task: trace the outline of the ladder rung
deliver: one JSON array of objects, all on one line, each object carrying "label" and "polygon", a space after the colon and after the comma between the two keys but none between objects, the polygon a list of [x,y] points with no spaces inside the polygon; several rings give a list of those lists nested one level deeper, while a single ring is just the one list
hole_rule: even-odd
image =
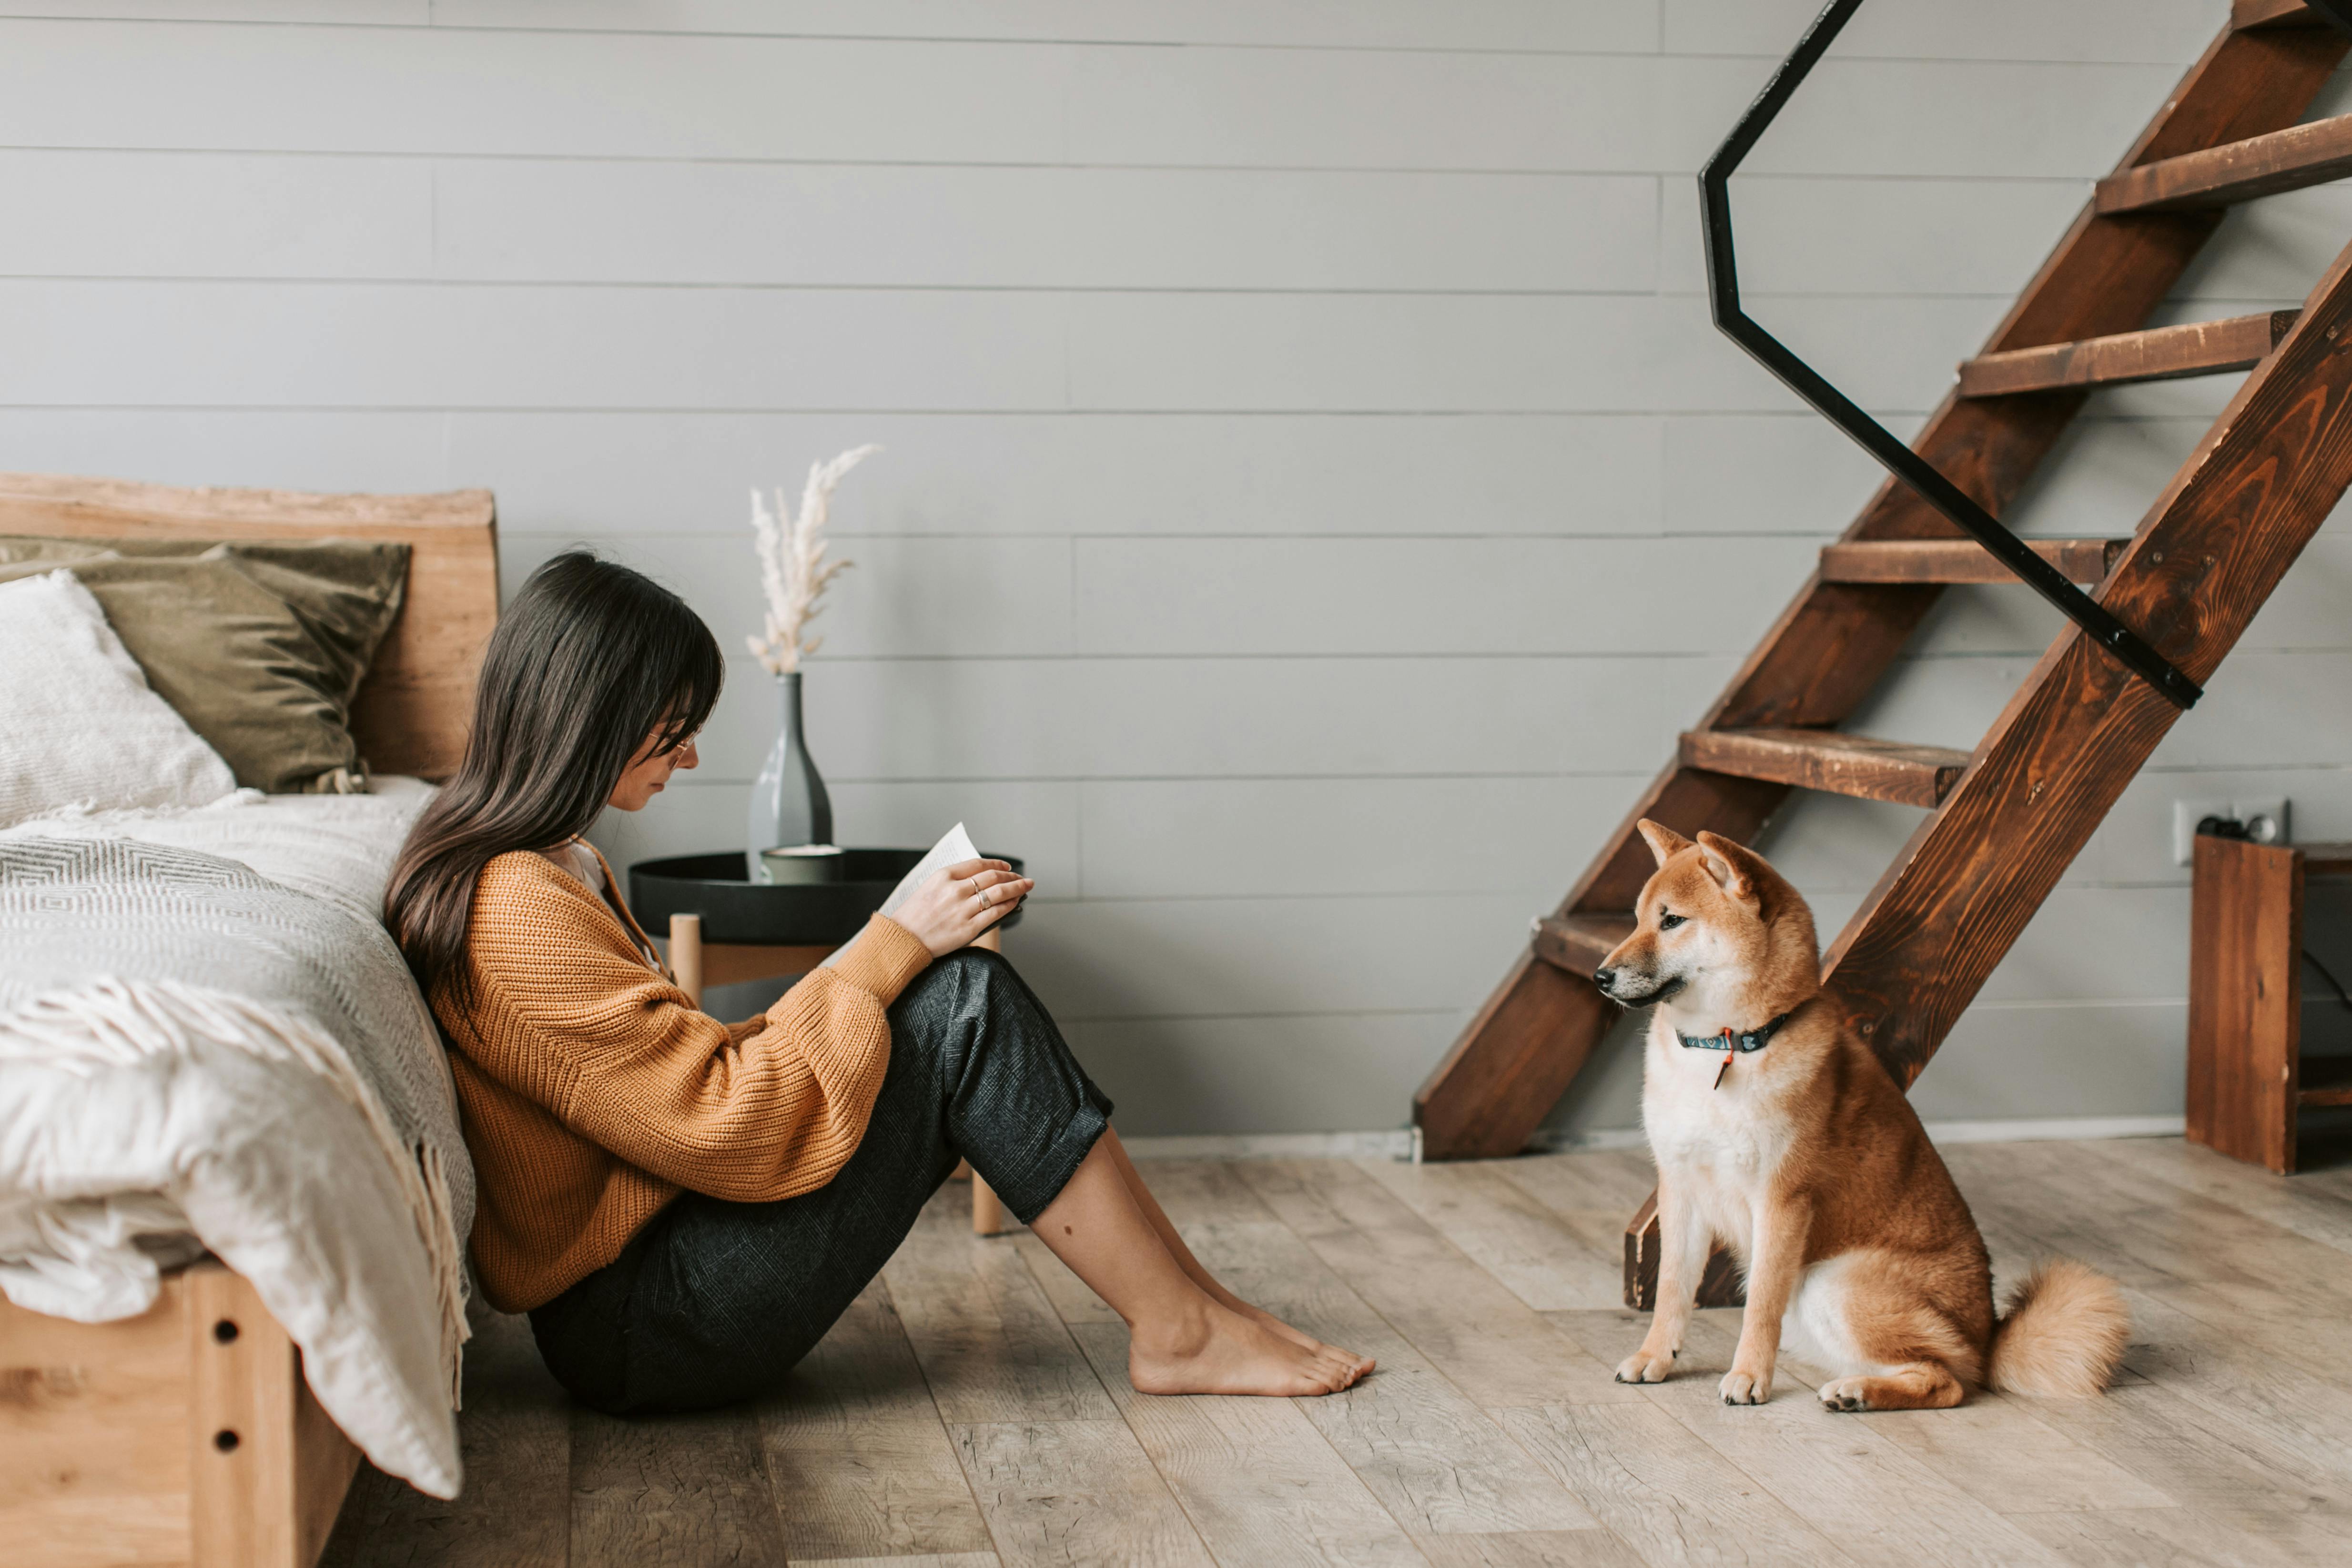
[{"label": "ladder rung", "polygon": [[2230,26],[2236,31],[2246,31],[2263,28],[2323,26],[2330,24],[2301,0],[2233,0]]},{"label": "ladder rung", "polygon": [[2282,341],[2299,316],[2299,310],[2285,309],[1987,354],[1961,363],[1958,394],[1969,398],[2141,382],[2247,370],[2261,361]]},{"label": "ladder rung", "polygon": [[2095,212],[2103,217],[2136,212],[2220,206],[2326,183],[2352,172],[2352,114],[2297,125],[2266,134],[2149,163],[2100,180],[2095,198]]},{"label": "ladder rung", "polygon": [[1533,942],[1534,953],[1549,964],[1582,977],[1590,978],[1608,955],[1635,929],[1635,917],[1630,913],[1604,913],[1548,917],[1537,923]]},{"label": "ladder rung", "polygon": [[[1821,575],[1823,581],[1868,584],[2014,583],[2018,579],[1989,551],[1972,539],[1941,539],[1853,541],[1824,546],[1821,554]],[[2127,538],[2028,539],[2024,542],[2074,582],[2097,583],[2129,542]]]},{"label": "ladder rung", "polygon": [[1966,768],[1968,752],[1888,741],[1833,731],[1793,729],[1730,729],[1685,732],[1680,740],[1680,761],[1685,767],[1832,793],[1927,807],[1936,807]]}]

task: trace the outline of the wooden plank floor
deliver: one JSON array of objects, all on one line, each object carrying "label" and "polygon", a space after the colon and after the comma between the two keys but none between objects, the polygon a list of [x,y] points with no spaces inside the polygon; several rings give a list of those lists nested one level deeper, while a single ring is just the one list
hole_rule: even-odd
[{"label": "wooden plank floor", "polygon": [[962,1186],[946,1188],[898,1256],[779,1397],[738,1410],[634,1423],[573,1409],[539,1365],[525,1321],[485,1314],[467,1356],[465,1498],[440,1504],[364,1469],[325,1557],[336,1568],[473,1564],[561,1568],[812,1563],[919,1568],[1024,1568],[1030,1564],[1433,1564],[1444,1568],[1712,1563],[2214,1565],[2342,1563],[2352,1556],[2352,1174],[2339,1168],[2282,1181],[2173,1140],[1958,1146],[1946,1151],[2007,1279],[2045,1252],[2069,1251],[2121,1281],[2136,1322],[2120,1385],[2097,1401],[1977,1397],[1958,1411],[1831,1416],[1810,1396],[1819,1370],[1787,1361],[1772,1404],[1727,1409],[1714,1396],[1738,1331],[1737,1312],[1702,1313],[1676,1380],[1643,1389],[1616,1385],[1609,1369],[1639,1341],[1641,1321],[1615,1305],[1617,1228],[1650,1185],[1643,1155],[1609,1152],[1419,1167],[1368,1161],[1150,1162],[1143,1170],[1203,1259],[1242,1292],[1321,1335],[1380,1357],[1381,1373],[1354,1392],[1318,1401],[1139,1397],[1125,1380],[1123,1326],[1032,1237],[971,1237]]}]

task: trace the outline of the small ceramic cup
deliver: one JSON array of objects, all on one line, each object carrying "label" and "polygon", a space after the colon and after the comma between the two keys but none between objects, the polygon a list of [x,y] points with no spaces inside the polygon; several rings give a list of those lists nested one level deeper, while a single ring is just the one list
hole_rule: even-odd
[{"label": "small ceramic cup", "polygon": [[843,851],[837,844],[814,844],[774,848],[762,851],[761,858],[768,883],[778,885],[803,885],[829,883],[839,880]]}]

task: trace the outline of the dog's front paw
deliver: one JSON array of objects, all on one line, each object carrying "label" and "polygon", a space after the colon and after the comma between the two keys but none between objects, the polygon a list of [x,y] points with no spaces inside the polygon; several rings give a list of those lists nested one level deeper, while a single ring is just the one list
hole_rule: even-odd
[{"label": "dog's front paw", "polygon": [[1834,1412],[1861,1412],[1870,1409],[1866,1395],[1864,1379],[1858,1377],[1843,1377],[1821,1385],[1817,1395],[1824,1407]]},{"label": "dog's front paw", "polygon": [[1671,1374],[1674,1357],[1671,1353],[1656,1353],[1644,1348],[1625,1359],[1617,1368],[1615,1375],[1618,1382],[1631,1384],[1657,1383],[1664,1381]]},{"label": "dog's front paw", "polygon": [[1768,1402],[1770,1395],[1771,1375],[1769,1372],[1758,1374],[1736,1368],[1724,1376],[1718,1386],[1723,1402],[1728,1405],[1759,1405]]}]

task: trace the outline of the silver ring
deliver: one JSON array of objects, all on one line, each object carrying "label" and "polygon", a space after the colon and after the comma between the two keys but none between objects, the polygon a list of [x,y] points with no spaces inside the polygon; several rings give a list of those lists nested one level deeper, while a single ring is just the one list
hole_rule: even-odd
[{"label": "silver ring", "polygon": [[993,908],[992,887],[982,892],[981,895],[984,907]]}]

